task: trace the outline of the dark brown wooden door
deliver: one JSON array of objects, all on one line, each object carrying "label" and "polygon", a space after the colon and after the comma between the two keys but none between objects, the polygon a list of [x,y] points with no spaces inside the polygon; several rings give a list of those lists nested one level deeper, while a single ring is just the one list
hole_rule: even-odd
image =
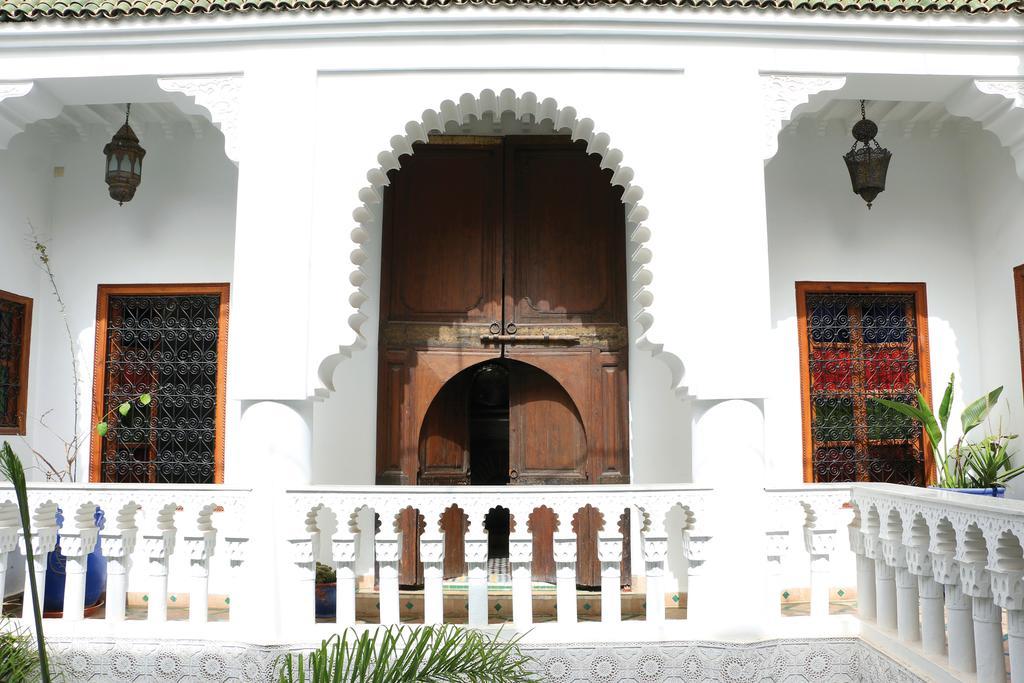
[{"label": "dark brown wooden door", "polygon": [[[611,171],[601,169],[597,158],[564,137],[435,138],[402,160],[402,170],[392,174],[384,205],[378,442],[378,482],[385,483],[458,484],[480,482],[481,426],[470,398],[480,365],[498,362],[507,376],[507,479],[508,484],[628,483],[628,479],[624,214],[620,189],[610,186]],[[560,525],[582,529],[578,572],[581,585],[600,585],[595,538],[601,520],[595,511],[584,511],[574,520],[559,520]],[[555,518],[540,509],[528,520],[535,537],[535,573],[537,579],[555,580],[551,541]],[[445,576],[460,576],[465,570],[461,547],[466,522],[455,510],[444,517],[448,541]],[[401,580],[404,586],[421,584],[417,531],[408,512]],[[618,523],[606,513],[605,525]]]}]

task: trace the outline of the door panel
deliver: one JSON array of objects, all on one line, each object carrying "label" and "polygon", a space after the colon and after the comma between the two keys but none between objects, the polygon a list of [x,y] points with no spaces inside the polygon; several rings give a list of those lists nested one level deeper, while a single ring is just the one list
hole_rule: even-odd
[{"label": "door panel", "polygon": [[611,170],[601,169],[598,157],[587,155],[583,143],[565,143],[557,139],[509,138],[506,144],[506,240],[511,246],[505,255],[506,315],[521,328],[525,325],[554,325],[562,323],[625,323],[624,207],[621,201],[621,188],[611,186]]},{"label": "door panel", "polygon": [[494,145],[420,145],[413,155],[403,158],[401,171],[391,174],[391,185],[385,189],[382,319],[409,321],[490,322],[500,317],[501,276],[501,148]]}]

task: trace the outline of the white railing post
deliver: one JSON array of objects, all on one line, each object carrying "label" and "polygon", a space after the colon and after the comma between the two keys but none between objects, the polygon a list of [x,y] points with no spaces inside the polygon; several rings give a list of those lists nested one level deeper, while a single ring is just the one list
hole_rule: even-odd
[{"label": "white railing post", "polygon": [[811,596],[810,611],[811,617],[827,617],[829,613],[829,595],[831,587],[831,557],[834,553],[837,530],[830,528],[824,529],[813,527],[804,527],[804,538],[805,548],[809,555],[810,563]]},{"label": "white railing post", "polygon": [[999,607],[1007,610],[1008,628],[1009,671],[1012,683],[1019,683],[1024,680],[1024,570],[1019,569],[1007,570],[989,568],[993,597],[993,602]]},{"label": "white railing post", "polygon": [[84,617],[85,587],[87,560],[88,555],[95,549],[98,538],[98,530],[94,527],[85,529],[74,529],[71,533],[61,533],[61,542],[62,552],[65,557],[65,589],[63,609],[63,619],[70,621],[81,621]]},{"label": "white railing post", "polygon": [[467,533],[465,541],[465,558],[468,575],[468,624],[475,627],[486,626],[488,622],[488,578],[487,571],[488,549],[488,541],[486,536],[477,536],[472,529]]},{"label": "white railing post", "polygon": [[961,590],[959,565],[955,558],[953,542],[933,532],[929,547],[934,581],[945,587],[945,606],[948,612],[948,660],[951,667],[961,672],[970,673],[975,671],[975,645],[971,599]]},{"label": "white railing post", "polygon": [[[385,528],[375,536],[374,543],[375,556],[379,564],[379,585],[380,625],[397,625],[400,621],[399,567],[402,545],[402,533],[393,531],[389,533],[385,523]],[[386,522],[394,518],[381,513],[381,518]]]},{"label": "white railing post", "polygon": [[864,621],[874,621],[876,617],[876,606],[874,564],[874,560],[866,555],[865,540],[865,534],[857,519],[849,527],[849,540],[851,549],[854,553],[856,559],[857,595],[858,617]]},{"label": "white railing post", "polygon": [[315,597],[316,551],[311,537],[288,538],[289,556],[294,567],[290,592],[286,587],[285,594],[286,599],[282,607],[284,621],[294,629],[304,629],[315,622]]},{"label": "white railing post", "polygon": [[6,595],[6,579],[9,553],[17,549],[18,543],[18,533],[16,528],[10,527],[0,528],[0,603]]},{"label": "white railing post", "polygon": [[643,539],[643,550],[645,563],[646,581],[646,619],[648,623],[662,623],[665,619],[665,561],[668,549],[668,537],[663,534],[656,535],[644,534]]},{"label": "white railing post", "polygon": [[357,545],[355,536],[349,535],[332,538],[332,557],[336,570],[336,622],[339,628],[354,626],[356,622],[356,569]]},{"label": "white railing post", "polygon": [[992,594],[991,581],[986,564],[987,560],[975,560],[967,542],[964,542],[959,557],[961,584],[966,595],[970,596],[972,605],[977,679],[978,683],[1004,683],[1006,679],[1005,661],[1002,640],[1002,615],[1000,607],[994,603]]},{"label": "white railing post", "polygon": [[906,557],[906,549],[901,540],[887,538],[882,541],[883,555],[886,565],[892,568],[895,574],[897,634],[900,640],[907,643],[920,641],[920,610],[917,578],[909,572]]},{"label": "white railing post", "polygon": [[224,540],[227,548],[227,552],[231,582],[228,596],[229,604],[228,618],[230,623],[234,625],[248,624],[248,619],[255,619],[258,615],[246,613],[252,610],[254,606],[249,598],[251,591],[247,595],[245,587],[250,586],[249,579],[245,574],[245,564],[248,558],[248,552],[249,538],[240,536],[225,536]]},{"label": "white railing post", "polygon": [[147,555],[150,581],[150,588],[148,598],[148,620],[152,622],[163,622],[167,621],[168,579],[169,561],[174,552],[176,535],[174,529],[168,529],[156,534],[143,534],[145,551]]},{"label": "white railing post", "polygon": [[211,529],[203,532],[198,536],[188,536],[184,538],[189,555],[190,571],[189,612],[189,621],[193,623],[204,623],[208,622],[209,584],[209,562],[215,551],[217,531]]},{"label": "white railing post", "polygon": [[918,595],[920,603],[920,630],[923,649],[928,654],[940,656],[946,654],[944,599],[944,589],[934,578],[930,552],[926,545],[904,545],[907,570],[912,577],[916,578]]},{"label": "white railing post", "polygon": [[782,562],[789,549],[790,532],[785,530],[766,531],[766,586],[767,592],[765,606],[766,617],[769,623],[782,619],[781,604],[781,595],[784,589],[783,580]]},{"label": "white railing post", "polygon": [[710,546],[711,537],[706,535],[697,535],[691,531],[683,531],[683,554],[687,562],[687,607],[686,620],[699,622],[708,620],[715,608],[705,585],[707,553]]},{"label": "white railing post", "polygon": [[[529,630],[533,624],[532,601],[532,535],[526,534],[514,533],[510,537],[509,547],[513,602],[513,620],[516,630]],[[515,519],[521,519],[520,524],[525,528],[528,515],[519,516]]]},{"label": "white railing post", "polygon": [[[577,552],[577,540],[576,535],[556,532],[553,540],[556,571],[556,598],[557,624],[577,624],[576,568]],[[569,524],[568,520],[562,524]]]},{"label": "white railing post", "polygon": [[882,628],[893,631],[897,629],[896,588],[895,586],[895,568],[885,562],[880,540],[877,533],[867,532],[865,536],[865,554],[874,561],[875,594],[876,600],[875,612],[877,625]]},{"label": "white railing post", "polygon": [[[57,529],[53,527],[34,527],[31,534],[32,550],[34,555],[33,560],[33,566],[28,566],[26,561],[26,570],[35,572],[37,590],[40,597],[40,608],[42,612],[42,597],[45,593],[46,570],[49,553],[56,547],[57,537]],[[33,618],[33,597],[27,587],[28,581],[26,576],[26,598],[23,602],[23,611],[22,618],[30,622]],[[22,553],[25,554],[25,537],[21,533],[19,541]]]},{"label": "white railing post", "polygon": [[607,623],[619,623],[621,619],[621,568],[623,545],[623,534],[616,532],[610,534],[600,530],[598,541],[598,557],[601,568],[601,621]]}]

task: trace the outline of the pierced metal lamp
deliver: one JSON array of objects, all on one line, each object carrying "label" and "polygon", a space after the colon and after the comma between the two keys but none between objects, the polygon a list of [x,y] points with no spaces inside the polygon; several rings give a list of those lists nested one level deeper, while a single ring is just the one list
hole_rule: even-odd
[{"label": "pierced metal lamp", "polygon": [[854,193],[862,197],[870,210],[877,195],[885,190],[885,186],[887,171],[892,155],[887,149],[881,147],[875,138],[878,132],[878,126],[872,121],[866,118],[865,109],[865,101],[861,100],[861,120],[854,125],[852,131],[855,141],[849,152],[844,157],[850,176]]},{"label": "pierced metal lamp", "polygon": [[127,104],[125,123],[115,134],[110,142],[104,147],[103,152],[106,157],[106,167],[105,179],[109,189],[110,197],[122,205],[132,199],[141,182],[142,162],[147,151],[140,146],[138,138],[128,122],[131,104]]}]

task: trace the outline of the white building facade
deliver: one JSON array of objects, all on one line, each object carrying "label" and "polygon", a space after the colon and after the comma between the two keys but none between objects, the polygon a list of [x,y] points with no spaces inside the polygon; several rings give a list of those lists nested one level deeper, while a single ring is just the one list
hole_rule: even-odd
[{"label": "white building facade", "polygon": [[[920,434],[877,434],[867,397],[922,392],[938,400],[951,373],[958,377],[954,416],[974,397],[1002,385],[1001,428],[1024,429],[1020,336],[1024,254],[1024,21],[1019,3],[778,8],[709,3],[675,6],[504,4],[210,8],[142,2],[106,6],[0,3],[0,231],[0,300],[19,304],[18,361],[4,365],[11,422],[0,431],[29,466],[45,455],[60,471],[33,470],[38,549],[52,549],[61,507],[61,544],[68,561],[64,612],[46,623],[71,680],[269,680],[275,656],[353,624],[456,622],[522,632],[542,680],[1006,680],[1024,680],[1024,585],[1018,565],[1024,502],[982,503],[924,489],[930,466]],[[390,307],[401,266],[385,243],[403,165],[432,144],[489,144],[519,136],[558,138],[591,161],[621,200],[621,345],[623,417],[608,418],[609,395],[589,387],[590,409],[572,392],[580,369],[536,365],[571,395],[584,437],[623,424],[616,477],[536,478],[523,485],[471,487],[469,440],[450,480],[425,482],[423,444],[390,480],[382,436],[417,410],[408,396],[384,415]],[[869,209],[852,190],[844,161],[862,100],[892,158],[886,188]],[[103,148],[124,121],[126,103],[145,155],[140,187],[121,207],[106,192]],[[144,392],[176,410],[132,406],[147,424],[141,437],[100,437],[93,426]],[[25,568],[9,491],[0,536],[8,597],[21,593]],[[85,557],[98,544],[107,560],[106,610],[89,617],[81,604]],[[314,569],[318,561],[338,569],[336,617],[314,620]],[[476,201],[466,175],[433,173],[428,195]],[[483,520],[499,505],[514,519],[497,552]],[[144,339],[191,333],[173,360]],[[469,524],[457,538],[439,518],[455,505]],[[33,232],[46,247],[64,313],[38,257]],[[790,592],[808,596],[807,616],[785,616]],[[63,466],[65,444],[85,434],[77,460]],[[430,226],[463,220],[454,208],[432,214]],[[602,510],[603,523],[583,531],[586,505]],[[207,305],[192,316],[143,307]],[[542,507],[558,516],[545,533],[532,515]],[[503,315],[493,343],[514,347]],[[581,582],[582,556],[591,557],[598,578]],[[539,582],[536,559],[543,551],[554,573]],[[458,543],[460,571],[453,576],[445,556]],[[437,385],[479,363],[459,360]],[[573,255],[593,247],[583,240],[558,247]],[[951,631],[935,635],[944,600]],[[101,531],[90,519],[98,505],[107,519]],[[863,319],[884,318],[884,339]],[[838,591],[860,599],[847,614]],[[414,535],[407,508],[425,518]]]}]

